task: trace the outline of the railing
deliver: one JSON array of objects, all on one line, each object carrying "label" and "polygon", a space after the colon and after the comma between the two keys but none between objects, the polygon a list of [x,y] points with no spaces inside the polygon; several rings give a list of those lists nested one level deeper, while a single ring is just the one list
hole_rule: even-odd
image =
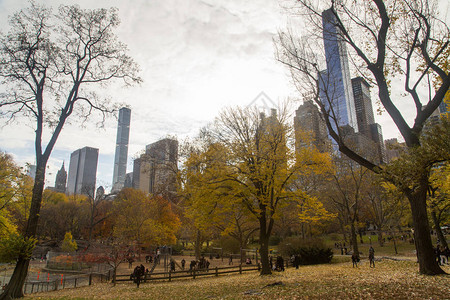
[{"label": "railing", "polygon": [[[242,274],[243,272],[254,271],[260,271],[260,265],[255,266],[239,265],[237,266],[227,267],[217,268],[219,267],[212,268],[208,270],[204,269],[198,269],[169,272],[147,273],[141,281],[141,283],[144,282],[158,280],[166,280],[170,281],[174,279],[187,278],[193,278],[205,276],[217,276],[225,274],[236,273]],[[125,275],[116,275],[116,281],[121,282],[132,281],[129,274]]]},{"label": "railing", "polygon": [[92,285],[94,281],[101,282],[109,282],[111,278],[112,272],[106,272],[104,273],[94,273],[78,275],[67,276],[63,274],[51,274],[47,273],[42,274],[41,280],[33,280],[27,279],[24,285],[24,293],[28,294],[47,291],[53,291],[68,288],[75,288],[83,286],[88,286]]}]

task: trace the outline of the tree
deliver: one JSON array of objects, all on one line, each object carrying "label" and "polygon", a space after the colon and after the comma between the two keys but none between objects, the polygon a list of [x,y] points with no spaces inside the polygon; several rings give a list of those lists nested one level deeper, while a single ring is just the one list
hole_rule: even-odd
[{"label": "tree", "polygon": [[[370,82],[376,85],[380,103],[395,123],[410,150],[421,146],[420,139],[425,122],[441,103],[450,86],[450,77],[448,72],[438,63],[442,60],[447,61],[445,53],[449,46],[449,28],[445,23],[438,19],[435,7],[430,1],[392,1],[374,0],[372,1],[331,1],[328,6],[334,18],[333,25],[338,29],[337,33],[340,39],[350,47],[358,71]],[[358,163],[375,172],[385,174],[388,179],[392,173],[385,173],[380,165],[359,154],[346,144],[344,131],[338,126],[337,114],[333,109],[333,90],[320,90],[320,86],[327,87],[326,74],[320,73],[322,64],[314,47],[321,38],[316,33],[322,31],[321,10],[309,1],[296,1],[312,22],[308,25],[312,33],[299,42],[291,32],[279,34],[277,58],[290,68],[294,80],[299,88],[305,87],[315,95],[315,99],[325,117],[329,133],[336,142],[341,152]],[[426,203],[429,171],[428,167],[420,169],[416,166],[409,171],[422,173],[418,180],[411,186],[402,185],[402,191],[408,199],[411,207],[420,272],[431,275],[444,273],[434,258],[429,228]],[[410,126],[395,99],[396,94],[390,83],[394,78],[403,82],[405,95],[409,96],[412,104],[416,109],[414,123]],[[429,74],[439,77],[434,90],[427,78]],[[430,93],[425,96],[419,90],[422,85],[428,86]],[[319,92],[326,94],[324,104],[319,98]],[[424,64],[422,68],[414,68],[420,64]]]},{"label": "tree", "polygon": [[[77,115],[78,120],[87,121],[95,111],[102,115],[100,125],[107,115],[115,110],[109,102],[95,93],[94,88],[117,79],[123,81],[127,85],[141,81],[137,75],[138,67],[126,53],[126,46],[118,41],[113,31],[119,24],[117,9],[84,10],[77,6],[61,6],[57,14],[52,14],[51,10],[32,2],[30,7],[16,13],[9,19],[10,27],[9,33],[0,35],[0,77],[6,92],[1,95],[0,104],[1,114],[11,122],[20,117],[31,120],[34,124],[35,139],[36,173],[29,216],[25,234],[27,238],[34,237],[37,229],[47,163],[60,133],[71,115]],[[19,259],[9,284],[0,299],[23,297],[22,290],[30,259]]]},{"label": "tree", "polygon": [[430,180],[431,182],[429,192],[429,208],[434,227],[441,245],[444,247],[448,247],[448,244],[444,234],[441,229],[441,225],[449,223],[450,219],[450,166],[448,162],[447,163],[433,168],[432,173]]},{"label": "tree", "polygon": [[223,111],[211,126],[205,130],[205,137],[207,145],[203,152],[193,154],[192,167],[186,167],[191,173],[189,179],[199,188],[200,196],[193,195],[193,201],[210,201],[208,207],[217,207],[229,205],[233,203],[246,209],[259,223],[259,241],[262,266],[261,275],[271,274],[268,256],[269,239],[277,216],[281,208],[291,201],[310,197],[300,189],[289,189],[296,175],[305,172],[321,172],[330,166],[329,156],[319,153],[314,148],[308,151],[294,152],[294,137],[287,120],[288,115],[285,109],[278,113],[273,109],[271,117],[261,114],[255,109],[230,108]]},{"label": "tree", "polygon": [[[13,233],[24,228],[21,216],[26,215],[25,211],[29,203],[30,185],[31,178],[21,172],[23,171],[16,165],[11,156],[4,152],[0,152],[0,239],[9,237],[9,233]],[[21,214],[17,212],[21,210]]]},{"label": "tree", "polygon": [[115,219],[114,232],[114,236],[123,241],[135,241],[139,247],[152,245],[173,244],[176,242],[175,234],[179,228],[180,224],[178,217],[173,212],[171,206],[168,201],[160,197],[152,197],[139,190],[129,188],[125,188],[120,191],[114,204],[114,215]]},{"label": "tree", "polygon": [[77,250],[78,247],[76,241],[74,240],[73,239],[71,232],[66,232],[62,243],[61,248],[63,252],[72,252],[76,250]]}]

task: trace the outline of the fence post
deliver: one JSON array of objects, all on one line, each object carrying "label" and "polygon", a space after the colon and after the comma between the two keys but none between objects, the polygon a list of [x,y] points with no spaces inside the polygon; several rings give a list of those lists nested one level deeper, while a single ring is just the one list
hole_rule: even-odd
[{"label": "fence post", "polygon": [[34,287],[34,282],[32,285],[31,293],[33,293]]},{"label": "fence post", "polygon": [[196,271],[197,270],[193,269],[193,279],[195,279],[195,275]]},{"label": "fence post", "polygon": [[74,288],[78,287],[77,286],[77,278],[76,276],[74,283]]},{"label": "fence post", "polygon": [[217,278],[218,275],[218,268],[216,265],[215,270],[215,274]]},{"label": "fence post", "polygon": [[92,284],[92,273],[90,273],[89,276],[89,286],[93,285]]},{"label": "fence post", "polygon": [[171,275],[172,271],[170,269],[169,274],[169,283],[171,280]]},{"label": "fence post", "polygon": [[242,264],[240,264],[239,267],[239,273],[242,274]]}]

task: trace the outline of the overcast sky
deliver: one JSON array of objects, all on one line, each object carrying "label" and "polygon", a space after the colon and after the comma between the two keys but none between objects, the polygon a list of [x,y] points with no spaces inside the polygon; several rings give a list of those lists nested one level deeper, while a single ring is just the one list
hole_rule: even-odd
[{"label": "overcast sky", "polygon": [[[275,102],[282,101],[287,98],[300,99],[290,82],[288,71],[274,60],[273,38],[279,30],[285,28],[289,18],[276,0],[252,0],[248,1],[230,0],[94,0],[36,0],[56,8],[62,4],[78,4],[83,8],[117,7],[122,22],[116,32],[121,40],[128,45],[131,55],[141,67],[144,82],[139,86],[123,90],[110,89],[104,93],[115,91],[110,96],[115,100],[127,103],[131,108],[131,123],[128,168],[128,172],[132,172],[132,159],[149,144],[169,135],[177,136],[180,140],[196,134],[200,127],[213,120],[224,106],[249,105],[262,91]],[[46,181],[48,186],[53,186],[56,173],[64,160],[68,170],[70,153],[77,149],[87,146],[99,148],[99,162],[97,174],[97,186],[102,185],[108,190],[111,186],[117,126],[117,120],[111,118],[104,129],[96,129],[93,124],[87,124],[85,128],[79,128],[78,124],[65,126],[50,159]],[[33,129],[24,123],[0,128],[0,149],[12,154],[19,164],[34,163],[34,142]],[[0,31],[8,31],[7,16],[21,8],[28,6],[28,0],[0,0]],[[377,115],[376,119],[383,127],[384,138],[400,137],[389,117]],[[448,11],[448,1],[442,0],[444,11]],[[5,123],[0,119],[0,126]]]}]

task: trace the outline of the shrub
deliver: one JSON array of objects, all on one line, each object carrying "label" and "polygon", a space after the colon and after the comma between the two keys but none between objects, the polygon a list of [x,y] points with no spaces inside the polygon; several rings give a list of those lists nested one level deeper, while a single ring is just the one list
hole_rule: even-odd
[{"label": "shrub", "polygon": [[281,237],[277,236],[270,236],[269,241],[269,246],[272,246],[279,245],[281,241]]},{"label": "shrub", "polygon": [[280,243],[278,248],[280,252],[283,256],[291,257],[293,255],[300,255],[300,264],[304,265],[328,263],[332,260],[333,254],[332,249],[325,246],[323,242],[319,239],[308,239],[304,240],[299,237],[289,237],[284,240]]},{"label": "shrub", "polygon": [[175,255],[181,255],[183,252],[184,248],[182,244],[176,244],[171,246],[172,248],[172,254]]}]

